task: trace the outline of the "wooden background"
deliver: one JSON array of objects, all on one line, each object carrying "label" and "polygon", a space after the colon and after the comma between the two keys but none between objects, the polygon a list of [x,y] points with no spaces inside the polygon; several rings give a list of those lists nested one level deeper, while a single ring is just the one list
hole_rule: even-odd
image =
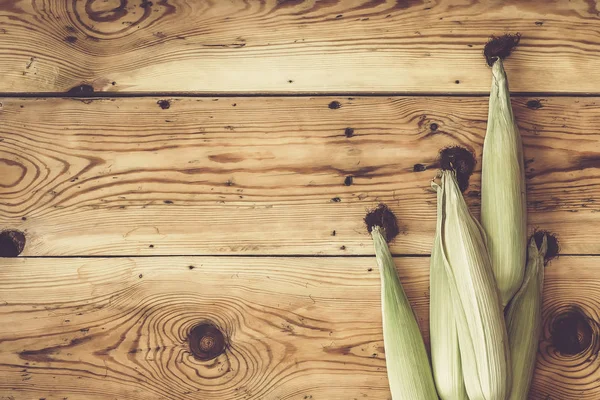
[{"label": "wooden background", "polygon": [[[398,216],[402,233],[392,245],[400,275],[417,314],[424,337],[428,341],[428,266],[435,221],[435,196],[428,187],[436,171],[438,150],[455,144],[474,150],[480,165],[491,73],[481,54],[489,35],[520,31],[523,42],[506,63],[516,115],[525,145],[530,229],[548,229],[559,235],[562,256],[546,268],[544,326],[531,400],[600,399],[600,133],[600,5],[596,1],[338,0],[0,0],[0,230],[13,229],[25,233],[25,249],[17,259],[0,258],[0,399],[127,399],[286,400],[389,399],[382,341],[378,278],[371,242],[361,222],[366,210],[385,201]],[[187,337],[194,326],[205,321],[216,326],[226,335],[226,352],[207,362],[191,355]],[[465,194],[475,214],[479,207],[479,168]]]}]

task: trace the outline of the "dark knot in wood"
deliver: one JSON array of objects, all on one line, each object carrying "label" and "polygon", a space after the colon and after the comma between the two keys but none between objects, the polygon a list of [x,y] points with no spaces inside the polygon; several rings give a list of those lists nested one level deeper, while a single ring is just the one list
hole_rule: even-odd
[{"label": "dark knot in wood", "polygon": [[7,230],[0,232],[0,257],[17,257],[23,250],[25,246],[26,240],[25,235],[21,231],[13,230]]},{"label": "dark knot in wood", "polygon": [[550,326],[551,341],[556,350],[563,355],[574,356],[584,352],[592,347],[598,347],[598,324],[594,320],[590,318],[578,307],[572,307],[556,315],[553,319]]},{"label": "dark knot in wood", "polygon": [[93,95],[95,90],[93,86],[88,84],[82,84],[72,88],[67,91],[67,95],[72,96],[89,96]]},{"label": "dark knot in wood", "polygon": [[225,337],[221,331],[215,326],[209,323],[202,323],[193,327],[188,335],[189,346],[191,352],[195,358],[201,361],[207,361],[215,358],[220,355],[225,351],[226,345]]},{"label": "dark knot in wood", "polygon": [[[84,33],[87,39],[94,42],[118,36],[124,36],[141,31],[167,15],[177,12],[174,4],[170,4],[170,0],[92,0],[68,0],[70,10],[64,10],[70,20],[74,19],[72,29],[67,28],[70,32],[74,30]],[[167,36],[159,31],[152,34],[161,39]]]}]

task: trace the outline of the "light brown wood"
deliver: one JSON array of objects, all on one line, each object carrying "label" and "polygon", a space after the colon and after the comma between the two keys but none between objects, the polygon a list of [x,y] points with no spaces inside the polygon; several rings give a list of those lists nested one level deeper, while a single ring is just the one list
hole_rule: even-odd
[{"label": "light brown wood", "polygon": [[[0,269],[0,394],[0,398],[153,399],[311,399],[389,399],[381,329],[378,270],[374,258],[325,258],[153,257],[149,258],[73,259],[5,259]],[[600,361],[597,356],[600,289],[598,257],[562,257],[546,269],[544,326],[546,334],[540,343],[540,355],[531,400],[596,400],[600,395]],[[428,323],[428,258],[396,258],[401,279],[411,300],[426,340]],[[592,331],[591,342],[577,354],[563,355],[550,332],[554,321],[575,306],[589,319],[587,325]],[[229,345],[224,354],[211,361],[199,362],[190,354],[187,335],[193,326],[202,321],[211,321],[226,334]]]},{"label": "light brown wood", "polygon": [[[435,225],[435,197],[429,186],[435,174],[439,149],[456,144],[468,147],[480,157],[487,116],[487,98],[364,98],[199,98],[168,99],[146,98],[89,100],[55,99],[3,99],[0,114],[0,227],[25,231],[27,241],[23,255],[58,255],[275,254],[335,255],[372,254],[373,250],[362,221],[366,210],[383,201],[398,215],[403,233],[392,246],[396,254],[429,254]],[[600,98],[518,98],[513,102],[524,140],[527,164],[530,229],[543,228],[559,234],[563,253],[600,254],[600,246],[594,226],[600,222],[600,133]],[[475,172],[467,197],[475,213],[478,209],[479,172]],[[156,103],[164,100],[170,103],[165,110]],[[415,173],[416,163],[429,169]],[[328,108],[333,101],[339,101],[341,108]],[[353,176],[351,186],[344,185],[348,176]],[[346,137],[346,128],[352,129],[353,137]]]},{"label": "light brown wood", "polygon": [[374,0],[275,0],[251,1],[165,0],[161,1],[105,0],[84,0],[8,1],[0,1],[0,92],[50,91],[62,92],[83,84],[91,85],[96,91],[150,92],[155,91],[240,92],[489,92],[490,73],[480,53],[489,36],[520,31],[523,35],[522,45],[507,64],[513,91],[600,93],[600,40],[599,8],[594,0],[558,1]]},{"label": "light brown wood", "polygon": [[[391,246],[394,254],[423,255],[430,253],[435,219],[435,197],[428,185],[437,168],[437,152],[448,145],[464,145],[480,157],[487,116],[487,97],[447,97],[443,94],[487,94],[492,80],[481,51],[490,35],[521,32],[523,42],[505,64],[513,94],[520,93],[513,102],[525,144],[530,231],[540,228],[558,233],[563,254],[600,255],[596,226],[600,223],[600,97],[579,96],[600,93],[600,8],[595,1],[337,0],[18,0],[0,0],[0,91],[11,98],[0,98],[0,255],[21,251],[23,231],[26,239],[21,259],[0,259],[0,400],[42,399],[307,400],[389,399],[381,327],[378,270],[371,257],[294,257],[328,255],[370,255],[374,251],[361,221],[367,209],[385,201],[399,217],[402,233]],[[563,256],[546,269],[544,328],[530,400],[597,400],[600,396],[600,257]],[[425,339],[428,344],[428,257],[397,257],[396,262]],[[154,97],[87,99],[42,98],[49,92],[88,97],[94,92],[200,94],[204,97]],[[465,196],[475,214],[479,207],[479,168]],[[226,97],[263,94],[331,94],[339,97]],[[40,92],[40,98],[18,99],[11,93]],[[219,347],[219,331],[225,335],[224,353],[211,357]],[[208,323],[204,338],[196,337],[201,323]],[[47,258],[43,256],[87,256],[83,258]],[[545,97],[560,92],[574,97]],[[383,97],[405,93],[424,96]],[[347,97],[375,93],[378,97]]]}]

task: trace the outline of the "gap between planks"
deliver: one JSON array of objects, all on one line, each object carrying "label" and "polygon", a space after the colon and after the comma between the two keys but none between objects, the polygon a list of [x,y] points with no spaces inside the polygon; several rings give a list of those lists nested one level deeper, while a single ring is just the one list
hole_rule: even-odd
[{"label": "gap between planks", "polygon": [[[207,98],[262,98],[282,97],[286,98],[301,97],[458,97],[488,97],[490,92],[470,92],[466,93],[446,92],[332,92],[320,91],[318,92],[256,92],[252,93],[222,92],[110,92],[96,92],[82,95],[65,92],[0,92],[0,98],[66,98],[79,99],[112,98],[137,98],[160,97]],[[511,92],[511,97],[576,97],[587,98],[600,96],[600,92],[579,93],[575,92]]]},{"label": "gap between planks", "polygon": [[[30,259],[96,259],[119,258],[174,258],[197,257],[214,257],[255,258],[375,258],[375,255],[355,254],[342,255],[326,254],[237,254],[233,255],[229,253],[217,253],[213,254],[177,254],[173,255],[167,254],[145,255],[79,255],[57,256],[23,256],[17,258]],[[392,253],[392,258],[429,258],[430,254],[396,254]],[[559,254],[558,257],[600,257],[600,254],[575,254],[570,253],[566,254]]]}]

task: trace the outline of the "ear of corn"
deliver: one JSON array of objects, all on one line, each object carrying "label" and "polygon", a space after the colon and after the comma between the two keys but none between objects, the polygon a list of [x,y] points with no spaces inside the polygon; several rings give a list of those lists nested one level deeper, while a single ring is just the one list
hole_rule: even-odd
[{"label": "ear of corn", "polygon": [[512,300],[507,310],[506,319],[510,345],[513,380],[509,400],[521,400],[527,398],[535,366],[539,339],[542,328],[542,318],[541,314],[544,273],[544,260],[547,250],[547,239],[545,234],[539,249],[533,236],[529,243],[528,260],[523,284]]},{"label": "ear of corn", "polygon": [[376,226],[371,231],[381,278],[381,295],[384,345],[388,378],[393,400],[430,400],[438,398],[436,393],[430,365],[426,350],[415,316],[398,277],[393,260],[381,228]]},{"label": "ear of corn", "polygon": [[433,184],[438,194],[438,212],[437,233],[441,252],[447,274],[456,322],[462,369],[466,390],[470,400],[505,400],[510,387],[510,366],[508,342],[503,313],[491,266],[491,261],[487,251],[485,235],[480,225],[470,213],[458,186],[454,172],[449,171],[441,171],[441,184]]},{"label": "ear of corn", "polygon": [[[468,400],[463,379],[459,348],[458,335],[451,294],[440,246],[439,235],[436,235],[430,262],[430,336],[432,367],[436,386],[439,397],[443,400]],[[438,212],[438,219],[442,214]]]},{"label": "ear of corn", "polygon": [[512,111],[507,78],[501,59],[497,59],[492,66],[493,79],[489,102],[488,125],[483,150],[481,189],[481,223],[487,235],[487,243],[497,284],[501,294],[502,304],[506,305],[522,284],[526,259],[527,225],[525,183],[522,147],[520,135]]}]

